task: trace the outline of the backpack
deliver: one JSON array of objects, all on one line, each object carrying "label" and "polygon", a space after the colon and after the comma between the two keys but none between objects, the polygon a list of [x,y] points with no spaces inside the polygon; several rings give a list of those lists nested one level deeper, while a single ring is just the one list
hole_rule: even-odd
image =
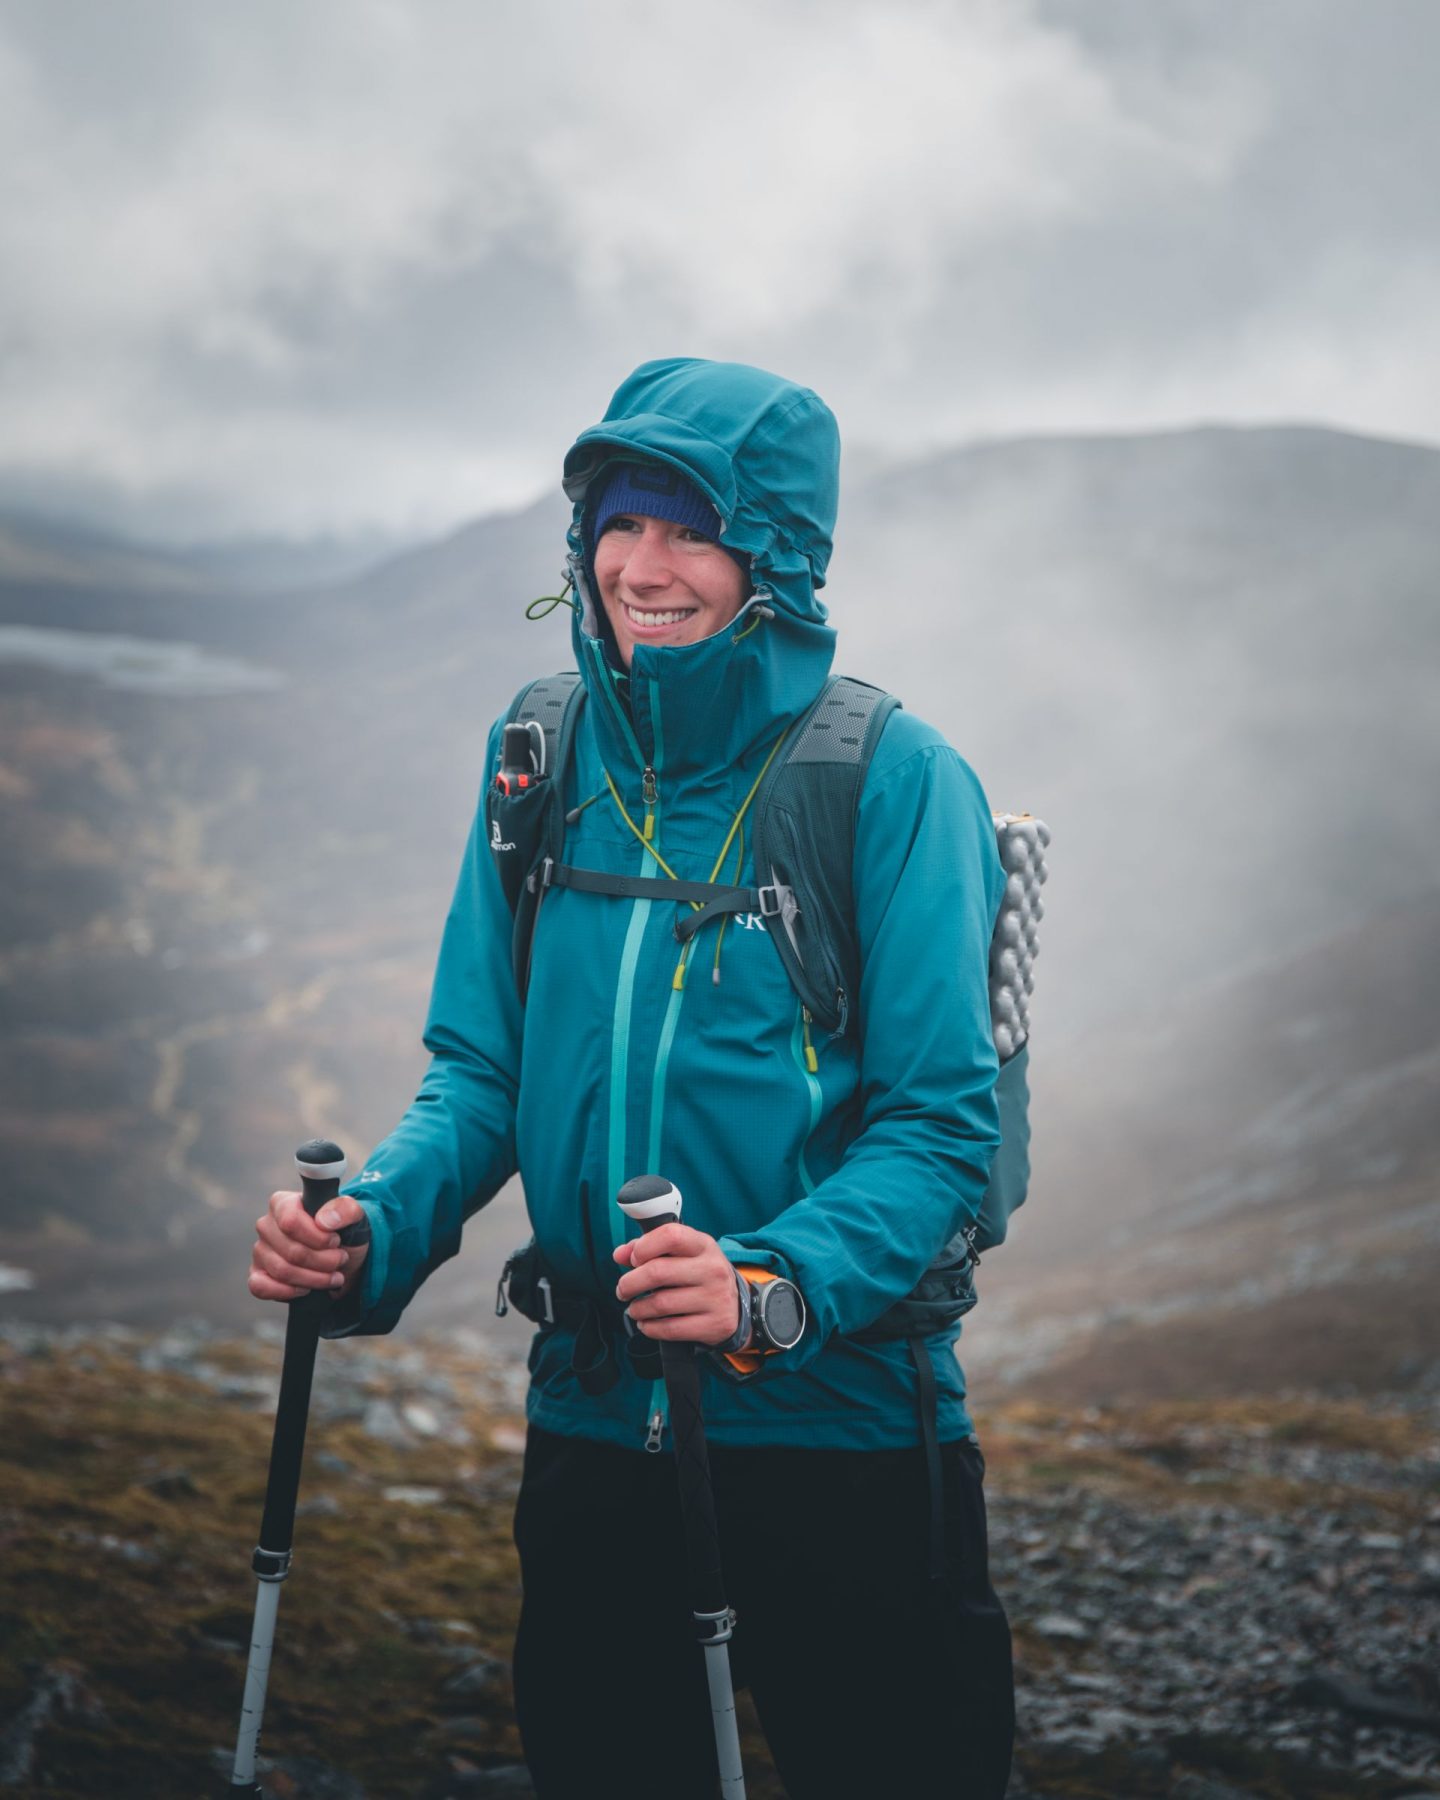
[{"label": "backpack", "polygon": [[[851,998],[860,985],[852,877],[856,814],[866,773],[888,716],[900,704],[893,695],[849,677],[833,677],[797,726],[756,796],[753,827],[754,867],[772,874],[771,883],[745,887],[583,871],[564,864],[564,779],[585,690],[578,673],[570,671],[532,681],[515,699],[506,717],[502,769],[485,789],[490,845],[514,920],[512,959],[518,991],[524,1000],[539,908],[551,887],[700,904],[676,926],[682,942],[721,913],[759,913],[809,1019],[836,1038],[853,1028]],[[981,1253],[999,1245],[1028,1190],[1028,997],[1049,829],[1026,814],[995,817],[1007,887],[993,935],[990,962],[991,1018],[1002,1063],[995,1088],[1002,1138],[977,1218],[944,1247],[913,1292],[858,1336],[872,1341],[942,1330],[976,1303],[972,1277]]]}]

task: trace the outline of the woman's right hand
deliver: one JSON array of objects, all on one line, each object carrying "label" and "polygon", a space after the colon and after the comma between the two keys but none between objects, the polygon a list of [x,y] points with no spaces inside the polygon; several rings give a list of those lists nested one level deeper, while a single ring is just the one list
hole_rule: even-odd
[{"label": "woman's right hand", "polygon": [[253,1247],[248,1283],[250,1294],[259,1299],[288,1302],[315,1290],[328,1290],[338,1299],[348,1293],[358,1279],[370,1250],[368,1243],[345,1249],[340,1246],[337,1231],[364,1218],[363,1210],[352,1196],[340,1195],[325,1204],[314,1220],[305,1212],[301,1193],[283,1191],[270,1194],[267,1212],[257,1221],[257,1238]]}]

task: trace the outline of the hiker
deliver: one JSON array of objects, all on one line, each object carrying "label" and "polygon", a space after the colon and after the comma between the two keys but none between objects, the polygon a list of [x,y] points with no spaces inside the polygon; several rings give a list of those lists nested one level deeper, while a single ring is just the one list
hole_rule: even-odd
[{"label": "hiker", "polygon": [[[344,1192],[311,1222],[292,1193],[272,1194],[251,1260],[250,1291],[264,1300],[335,1288],[333,1336],[390,1330],[427,1274],[459,1250],[463,1222],[519,1170],[536,1242],[509,1282],[513,1302],[534,1319],[528,1435],[515,1526],[524,1589],[513,1676],[524,1752],[543,1800],[610,1792],[677,1800],[713,1793],[715,1770],[704,1679],[687,1606],[674,1462],[658,1366],[658,1340],[704,1344],[704,1408],[728,1596],[739,1618],[731,1648],[791,1800],[898,1793],[998,1800],[1006,1787],[1014,1725],[1009,1628],[988,1578],[982,1456],[967,1412],[954,1325],[929,1340],[930,1359],[902,1340],[859,1341],[978,1209],[999,1135],[986,957],[1004,883],[988,804],[972,771],[935,729],[896,709],[873,744],[840,753],[862,767],[848,908],[861,968],[823,1027],[782,958],[794,918],[754,854],[759,776],[826,689],[836,642],[821,600],[837,500],[839,444],[834,416],[812,391],[750,367],[678,359],[643,364],[566,456],[573,647],[584,691],[563,765],[563,852],[530,888],[505,882],[540,762],[509,780],[504,720],[490,731],[482,800],[444,932],[424,1039],[433,1057],[417,1099]],[[648,1171],[684,1192],[684,1217],[642,1237],[614,1204],[623,1182]],[[707,916],[646,884],[672,880],[758,889],[757,905]],[[913,596],[889,591],[856,599],[886,612],[923,647]],[[832,825],[774,813],[802,851]],[[339,1250],[333,1231],[366,1218],[369,1248]],[[943,1488],[943,1519],[932,1518],[930,1470]],[[927,1403],[940,1451],[927,1463]]]}]

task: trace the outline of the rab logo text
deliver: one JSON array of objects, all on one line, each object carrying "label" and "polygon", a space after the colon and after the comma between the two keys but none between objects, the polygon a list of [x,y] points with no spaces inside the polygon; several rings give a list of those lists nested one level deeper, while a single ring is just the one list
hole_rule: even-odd
[{"label": "rab logo text", "polygon": [[516,848],[514,842],[502,842],[498,820],[492,820],[492,834],[490,846],[493,852],[503,852],[512,851]]},{"label": "rab logo text", "polygon": [[735,914],[735,922],[737,927],[747,929],[759,929],[768,933],[763,916],[757,913]]}]

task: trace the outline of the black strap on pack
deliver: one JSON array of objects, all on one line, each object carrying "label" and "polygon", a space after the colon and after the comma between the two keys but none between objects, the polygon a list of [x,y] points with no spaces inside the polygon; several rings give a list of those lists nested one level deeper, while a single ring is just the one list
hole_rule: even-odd
[{"label": "black strap on pack", "polygon": [[502,1318],[512,1307],[544,1331],[559,1328],[573,1333],[571,1369],[583,1391],[593,1397],[606,1393],[621,1378],[620,1354],[627,1353],[634,1372],[644,1380],[658,1380],[662,1374],[659,1344],[635,1330],[627,1315],[617,1306],[606,1307],[594,1297],[562,1288],[554,1279],[533,1238],[508,1258],[497,1285],[495,1314]]},{"label": "black strap on pack", "polygon": [[529,879],[541,888],[548,886],[567,887],[582,892],[637,899],[666,900],[678,903],[705,903],[716,913],[723,911],[759,911],[761,902],[757,890],[720,884],[641,876],[629,876],[558,864],[543,864]]},{"label": "black strap on pack", "polygon": [[532,887],[567,887],[579,892],[691,905],[692,910],[677,917],[673,930],[678,943],[687,943],[710,921],[727,915],[755,914],[768,919],[793,917],[795,906],[792,890],[780,886],[748,887],[666,878],[622,875],[552,862],[547,858],[528,878]]}]

